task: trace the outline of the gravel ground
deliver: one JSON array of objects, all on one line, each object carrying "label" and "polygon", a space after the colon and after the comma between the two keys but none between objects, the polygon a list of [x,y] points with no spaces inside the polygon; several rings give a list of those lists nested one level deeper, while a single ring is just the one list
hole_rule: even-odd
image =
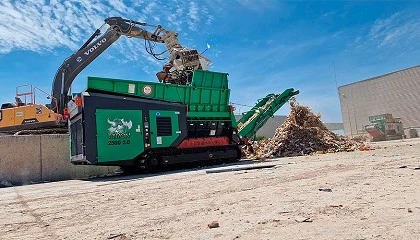
[{"label": "gravel ground", "polygon": [[75,180],[6,188],[0,189],[0,239],[229,239],[420,239],[420,170],[416,170],[420,165],[420,140],[398,140],[374,145],[376,150],[274,159],[262,164],[276,165],[272,168],[207,174],[204,170],[175,171],[152,175],[137,175],[87,180]]}]

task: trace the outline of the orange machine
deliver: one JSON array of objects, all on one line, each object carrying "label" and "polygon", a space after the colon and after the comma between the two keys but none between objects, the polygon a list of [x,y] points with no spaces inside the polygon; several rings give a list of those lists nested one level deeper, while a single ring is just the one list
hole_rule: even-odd
[{"label": "orange machine", "polygon": [[[34,129],[40,129],[60,127],[64,127],[67,122],[62,115],[55,112],[54,109],[50,109],[44,105],[36,103],[36,93],[38,92],[47,96],[47,98],[52,98],[50,95],[40,89],[29,84],[21,85],[16,88],[16,96],[15,98],[16,102],[2,104],[0,111],[0,132],[5,133],[14,133],[21,130]],[[21,92],[19,91],[24,88],[28,91]],[[20,97],[25,97],[23,102]],[[29,96],[30,101],[26,102]]]}]

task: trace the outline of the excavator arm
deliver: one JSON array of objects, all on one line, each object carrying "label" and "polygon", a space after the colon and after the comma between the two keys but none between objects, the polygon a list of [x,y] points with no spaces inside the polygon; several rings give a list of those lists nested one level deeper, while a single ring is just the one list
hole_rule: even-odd
[{"label": "excavator arm", "polygon": [[67,95],[71,85],[74,80],[79,73],[121,36],[118,33],[112,29],[108,29],[107,32],[97,39],[88,44],[83,48],[80,49],[76,52],[66,59],[57,71],[54,78],[52,86],[52,94],[51,94],[53,98],[49,107],[57,113],[62,113],[63,110],[68,99]]},{"label": "excavator arm", "polygon": [[[175,83],[188,83],[187,79],[192,75],[193,70],[198,69],[202,69],[206,70],[210,61],[195,50],[182,47],[178,40],[176,32],[165,30],[161,25],[155,26],[155,32],[146,31],[142,26],[152,26],[145,23],[126,19],[119,17],[111,17],[104,20],[105,22],[79,49],[64,61],[57,71],[54,78],[52,86],[52,100],[49,108],[55,112],[62,114],[65,108],[65,105],[70,99],[68,92],[76,76],[111,45],[122,35],[129,37],[144,39],[147,42],[153,42],[164,43],[169,51],[169,62],[166,66],[167,70],[164,74],[167,79],[182,79],[182,81],[172,81]],[[158,58],[159,54],[154,53],[152,47],[146,48],[147,52],[162,61],[163,59]],[[105,25],[109,25],[108,29],[100,37],[101,30]]]}]

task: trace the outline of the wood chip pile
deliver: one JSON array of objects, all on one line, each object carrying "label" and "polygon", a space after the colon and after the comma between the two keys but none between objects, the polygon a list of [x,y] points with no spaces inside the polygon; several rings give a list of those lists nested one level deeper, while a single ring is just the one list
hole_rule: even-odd
[{"label": "wood chip pile", "polygon": [[340,136],[327,129],[320,119],[320,114],[315,115],[309,107],[299,105],[294,98],[290,98],[290,103],[291,111],[283,124],[276,129],[274,138],[251,142],[243,148],[243,152],[247,159],[262,159],[274,157],[296,156],[323,153],[329,153],[343,151],[353,151],[363,146],[363,143],[355,141],[343,136]]}]

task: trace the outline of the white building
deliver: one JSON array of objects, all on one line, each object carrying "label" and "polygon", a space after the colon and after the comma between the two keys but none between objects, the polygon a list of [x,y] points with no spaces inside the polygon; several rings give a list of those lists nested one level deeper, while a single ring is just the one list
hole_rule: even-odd
[{"label": "white building", "polygon": [[345,135],[356,135],[364,133],[364,127],[369,123],[368,116],[390,113],[396,118],[401,118],[405,128],[420,128],[420,65],[375,77],[350,84],[344,85],[338,88]]}]

